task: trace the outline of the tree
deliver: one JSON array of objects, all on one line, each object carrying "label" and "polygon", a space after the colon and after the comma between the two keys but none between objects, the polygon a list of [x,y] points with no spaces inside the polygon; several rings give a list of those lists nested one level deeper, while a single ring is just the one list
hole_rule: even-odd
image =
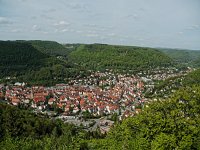
[{"label": "tree", "polygon": [[170,98],[166,100],[162,100],[155,102],[153,102],[147,107],[138,115],[131,118],[126,119],[120,124],[116,124],[114,128],[112,128],[107,137],[103,140],[107,144],[100,144],[99,141],[94,140],[91,147],[98,147],[108,149],[139,149],[143,150],[148,149],[160,149],[164,150],[173,149],[200,149],[199,138],[200,140],[200,117],[199,119],[200,111],[200,86],[194,86],[180,89]]}]

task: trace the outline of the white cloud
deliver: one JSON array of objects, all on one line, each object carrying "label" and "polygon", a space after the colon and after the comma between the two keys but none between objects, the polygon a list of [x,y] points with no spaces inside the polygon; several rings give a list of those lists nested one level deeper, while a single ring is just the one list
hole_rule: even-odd
[{"label": "white cloud", "polygon": [[87,37],[99,37],[99,35],[97,34],[86,34]]},{"label": "white cloud", "polygon": [[200,25],[196,24],[191,26],[194,27],[192,28],[199,29],[200,27]]},{"label": "white cloud", "polygon": [[[56,1],[50,0],[0,0],[0,26],[0,39],[14,39],[12,38],[20,39],[23,37],[37,38],[52,39],[64,42],[90,42],[101,40],[106,43],[110,43],[117,44],[120,39],[125,39],[125,44],[133,44],[144,43],[150,46],[184,47],[182,40],[183,41],[187,41],[191,46],[185,47],[193,49],[199,46],[199,39],[200,23],[198,19],[199,13],[198,15],[199,10],[195,4],[195,2],[191,2],[186,0],[179,2],[181,0],[174,1],[158,2],[158,0],[152,1],[151,3],[146,0],[137,1],[135,0],[129,0],[126,2],[123,0],[114,1],[114,0],[109,1],[103,0],[98,1],[80,0],[60,0]],[[137,39],[138,36],[145,39],[145,42]],[[156,42],[152,41],[148,42],[147,38],[155,39]],[[175,11],[177,9],[177,13],[173,15],[169,12]],[[45,34],[44,32],[49,32],[50,36]],[[31,36],[28,31],[32,32]],[[169,22],[173,22],[173,24],[169,24]]]},{"label": "white cloud", "polygon": [[33,25],[32,27],[32,31],[41,31],[41,28],[37,25]]},{"label": "white cloud", "polygon": [[8,25],[14,23],[9,19],[4,17],[0,17],[0,24],[4,25]]},{"label": "white cloud", "polygon": [[11,32],[15,33],[19,33],[22,32],[22,29],[12,29]]},{"label": "white cloud", "polygon": [[95,33],[97,32],[93,30],[89,30],[88,33]]},{"label": "white cloud", "polygon": [[98,25],[96,24],[84,24],[85,27],[98,27]]},{"label": "white cloud", "polygon": [[43,31],[42,33],[44,34],[48,34],[50,32]]},{"label": "white cloud", "polygon": [[177,33],[180,35],[182,35],[184,33],[181,31]]},{"label": "white cloud", "polygon": [[56,28],[54,32],[57,33],[71,32],[68,27],[71,23],[67,22],[63,20],[60,21],[55,23],[52,25],[56,27],[54,28]]},{"label": "white cloud", "polygon": [[108,34],[107,35],[107,36],[114,37],[118,36],[114,33],[110,33]]},{"label": "white cloud", "polygon": [[59,32],[65,33],[63,32],[68,32],[70,30],[66,29],[63,29]]},{"label": "white cloud", "polygon": [[61,20],[63,21],[60,21],[56,23],[52,24],[55,26],[69,26],[70,24],[71,23]]},{"label": "white cloud", "polygon": [[55,29],[54,31],[55,33],[59,33],[72,32],[72,31],[66,28],[62,29]]},{"label": "white cloud", "polygon": [[33,25],[32,28],[32,29],[36,29],[38,26],[37,25]]},{"label": "white cloud", "polygon": [[139,38],[138,41],[144,41],[146,39],[142,38]]},{"label": "white cloud", "polygon": [[120,18],[126,19],[139,20],[140,18],[140,16],[136,13],[132,14],[129,14],[125,16],[124,16]]},{"label": "white cloud", "polygon": [[185,29],[190,30],[199,30],[200,29],[200,25],[196,24],[189,26]]},{"label": "white cloud", "polygon": [[103,28],[99,28],[96,30],[101,31],[107,31],[107,29]]},{"label": "white cloud", "polygon": [[90,12],[87,6],[88,5],[86,5],[82,3],[76,3],[72,2],[72,3],[67,2],[65,3],[66,7],[67,7],[73,10],[75,10],[79,12]]},{"label": "white cloud", "polygon": [[[79,30],[77,30],[76,33],[83,33],[83,31]],[[70,31],[72,32],[71,29]]]}]

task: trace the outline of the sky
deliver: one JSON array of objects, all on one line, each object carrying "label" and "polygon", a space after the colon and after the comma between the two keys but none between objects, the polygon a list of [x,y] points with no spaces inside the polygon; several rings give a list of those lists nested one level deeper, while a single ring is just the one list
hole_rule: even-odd
[{"label": "sky", "polygon": [[174,48],[193,49],[200,50],[200,0],[0,0],[0,40],[51,40],[63,43],[100,43],[122,45],[130,45],[150,47],[161,47]]}]

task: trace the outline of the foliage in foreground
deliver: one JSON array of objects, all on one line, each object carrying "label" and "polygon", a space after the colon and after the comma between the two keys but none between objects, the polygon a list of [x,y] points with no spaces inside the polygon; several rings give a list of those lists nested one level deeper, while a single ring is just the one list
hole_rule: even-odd
[{"label": "foliage in foreground", "polygon": [[95,140],[91,141],[89,145],[91,149],[128,149],[139,149],[143,150],[148,149],[160,150],[179,149],[200,149],[200,117],[199,119],[200,111],[200,87],[194,87],[192,88],[185,88],[180,90],[171,98],[167,100],[154,102],[147,107],[140,115],[124,120],[121,125],[116,125],[108,135],[105,139],[99,140]]},{"label": "foliage in foreground", "polygon": [[4,149],[89,149],[93,150],[96,149],[103,150],[101,149],[119,150],[123,149],[127,150],[142,149],[140,150],[151,149],[159,150],[180,149],[200,149],[200,117],[199,119],[200,111],[200,86],[192,87],[184,88],[176,92],[170,99],[166,100],[153,102],[146,107],[142,113],[134,117],[126,119],[120,124],[116,124],[111,130],[105,138],[103,138],[97,133],[92,133],[86,132],[74,127],[73,125],[64,124],[59,121],[54,121],[43,118],[39,118],[26,111],[18,110],[17,108],[1,104],[0,115],[0,146]]},{"label": "foliage in foreground", "polygon": [[55,150],[60,149],[78,149],[82,148],[87,147],[87,143],[83,140],[94,138],[98,138],[102,136],[97,132],[87,132],[70,124],[66,124],[59,120],[51,120],[44,116],[40,117],[30,112],[25,110],[21,110],[16,107],[5,104],[0,103],[0,145],[1,149],[10,150],[21,150],[19,149],[31,150],[35,149],[40,150],[46,149],[47,150],[51,149]]},{"label": "foliage in foreground", "polygon": [[186,84],[188,86],[195,85],[199,85],[200,83],[200,69],[196,69],[198,70],[193,71],[188,74],[187,75],[183,81],[183,83],[186,87]]}]

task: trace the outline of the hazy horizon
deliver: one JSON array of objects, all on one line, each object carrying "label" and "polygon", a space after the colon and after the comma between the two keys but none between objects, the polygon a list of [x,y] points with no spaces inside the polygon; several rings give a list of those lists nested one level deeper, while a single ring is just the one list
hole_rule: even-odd
[{"label": "hazy horizon", "polygon": [[116,1],[112,0],[83,0],[85,1],[77,0],[72,1],[68,0],[59,0],[55,1],[51,0],[0,0],[0,40],[47,40],[56,41],[60,43],[81,43],[88,44],[97,43],[119,45],[138,46],[160,48],[172,48],[196,50],[200,50],[200,20],[199,16],[200,12],[199,8],[200,4],[200,0],[170,0],[166,1],[162,0],[154,0],[150,1],[146,0],[120,0]]}]

